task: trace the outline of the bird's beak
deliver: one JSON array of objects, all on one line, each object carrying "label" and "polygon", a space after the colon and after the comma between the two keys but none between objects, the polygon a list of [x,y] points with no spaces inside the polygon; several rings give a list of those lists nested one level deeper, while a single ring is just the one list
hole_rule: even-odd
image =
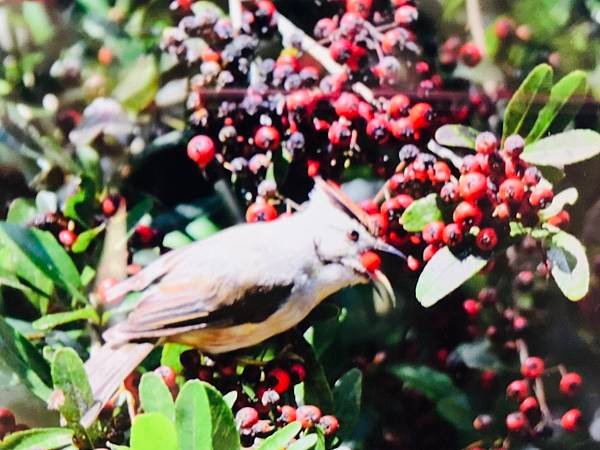
[{"label": "bird's beak", "polygon": [[376,250],[391,254],[397,256],[401,258],[406,259],[406,255],[381,239],[377,239],[374,248],[374,250]]},{"label": "bird's beak", "polygon": [[389,280],[385,274],[381,271],[377,269],[369,274],[370,278],[372,281],[375,289],[381,300],[383,300],[384,304],[390,305],[395,309],[396,303],[396,298],[393,289]]}]

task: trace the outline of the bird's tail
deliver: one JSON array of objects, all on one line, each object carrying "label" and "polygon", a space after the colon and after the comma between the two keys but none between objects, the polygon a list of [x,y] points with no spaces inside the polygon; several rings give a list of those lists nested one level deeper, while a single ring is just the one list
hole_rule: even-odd
[{"label": "bird's tail", "polygon": [[103,406],[107,403],[123,381],[146,357],[155,346],[151,343],[129,343],[116,347],[108,343],[97,350],[85,364],[85,368],[93,394],[94,403],[81,420],[81,425],[86,428],[92,424],[102,410]]}]

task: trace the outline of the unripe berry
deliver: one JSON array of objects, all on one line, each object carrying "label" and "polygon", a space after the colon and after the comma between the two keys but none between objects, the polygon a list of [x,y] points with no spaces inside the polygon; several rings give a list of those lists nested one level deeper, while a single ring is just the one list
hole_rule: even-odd
[{"label": "unripe berry", "polygon": [[580,409],[571,409],[564,414],[561,418],[561,425],[566,431],[573,432],[577,431],[579,427],[581,420],[582,415]]},{"label": "unripe berry", "polygon": [[461,227],[454,223],[446,225],[443,231],[442,235],[442,239],[445,244],[450,247],[453,247],[461,243],[463,238],[463,233]]},{"label": "unripe berry", "polygon": [[487,191],[487,178],[481,173],[474,172],[461,175],[459,179],[459,195],[465,200],[471,202],[475,202],[483,197]]},{"label": "unripe berry", "polygon": [[488,154],[494,153],[498,148],[498,141],[496,137],[493,133],[489,132],[483,132],[478,135],[476,139],[476,149],[477,153]]},{"label": "unripe berry", "polygon": [[330,415],[322,416],[319,422],[319,428],[322,430],[325,437],[331,437],[335,435],[339,428],[339,423],[338,419],[334,416]]},{"label": "unripe berry", "polygon": [[457,205],[453,213],[453,221],[458,224],[464,229],[464,228],[468,229],[472,226],[477,225],[481,222],[483,216],[481,211],[478,206],[466,201],[463,201]]},{"label": "unripe berry", "polygon": [[255,408],[251,407],[243,407],[236,413],[235,418],[236,425],[240,428],[243,429],[251,428],[253,426],[258,422],[259,418],[259,413]]},{"label": "unripe berry", "polygon": [[210,137],[203,135],[197,135],[188,142],[187,149],[188,157],[194,161],[200,168],[205,168],[213,159],[215,155],[215,146],[213,141]]},{"label": "unripe berry", "polygon": [[503,149],[506,154],[512,158],[516,158],[523,152],[525,145],[525,140],[519,135],[511,135],[505,140]]},{"label": "unripe berry", "polygon": [[528,384],[526,380],[515,380],[508,385],[506,393],[508,398],[514,398],[520,400],[525,399],[529,394],[529,389]]},{"label": "unripe berry", "polygon": [[381,260],[380,256],[376,253],[372,251],[368,251],[361,254],[360,257],[361,263],[368,272],[372,273],[379,269],[381,265]]},{"label": "unripe berry", "polygon": [[257,147],[264,150],[275,150],[279,147],[280,143],[280,134],[278,130],[274,127],[270,126],[261,126],[256,132],[254,136],[254,141]]},{"label": "unripe berry", "polygon": [[246,221],[250,223],[258,222],[262,221],[267,222],[276,219],[278,215],[277,211],[274,206],[264,201],[257,201],[249,206],[246,212]]},{"label": "unripe berry", "polygon": [[496,247],[498,243],[498,239],[496,231],[492,228],[483,228],[478,232],[476,239],[476,244],[479,249],[483,251],[491,251]]},{"label": "unripe berry", "polygon": [[517,433],[523,430],[527,425],[527,420],[525,416],[520,412],[513,412],[506,417],[506,425],[509,431]]},{"label": "unripe berry", "polygon": [[296,412],[297,420],[304,429],[308,429],[317,424],[320,419],[322,414],[319,408],[313,405],[304,405],[297,408]]},{"label": "unripe berry", "polygon": [[171,389],[175,388],[176,384],[176,373],[171,367],[162,365],[153,371],[160,376],[167,387]]},{"label": "unripe berry", "polygon": [[582,383],[582,378],[579,374],[574,372],[564,374],[561,378],[560,383],[560,391],[565,394],[570,396],[575,394],[580,388]]},{"label": "unripe berry", "polygon": [[475,300],[473,299],[468,299],[463,302],[463,308],[467,314],[471,317],[476,317],[479,313],[481,309],[481,304]]},{"label": "unripe berry", "polygon": [[538,357],[532,356],[527,358],[524,362],[521,367],[521,373],[524,377],[529,378],[537,378],[543,375],[545,369],[545,365],[543,360]]},{"label": "unripe berry", "polygon": [[288,372],[280,368],[275,368],[268,373],[267,378],[267,382],[269,386],[279,394],[282,394],[288,391],[291,385],[291,380],[290,376]]},{"label": "unripe berry", "polygon": [[501,201],[509,203],[521,203],[525,197],[525,188],[523,184],[519,179],[514,178],[510,178],[503,181],[499,188],[498,196]]},{"label": "unripe berry", "polygon": [[410,104],[410,99],[406,95],[402,94],[395,94],[390,100],[388,106],[388,113],[392,119],[397,119],[407,115]]}]

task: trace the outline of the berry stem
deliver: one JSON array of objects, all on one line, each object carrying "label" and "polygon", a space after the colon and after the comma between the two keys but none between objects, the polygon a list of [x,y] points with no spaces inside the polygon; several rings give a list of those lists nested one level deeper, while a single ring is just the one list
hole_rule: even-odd
[{"label": "berry stem", "polygon": [[[544,387],[541,377],[539,377],[534,380],[533,390],[537,399],[539,404],[540,410],[542,413],[544,423],[550,423],[553,421],[551,412],[547,404],[546,399]],[[525,362],[529,356],[528,347],[524,340],[520,339],[516,339],[516,344],[521,364]]]},{"label": "berry stem", "polygon": [[479,0],[466,0],[467,19],[469,28],[474,42],[478,47],[482,57],[486,56],[485,34],[483,20]]}]

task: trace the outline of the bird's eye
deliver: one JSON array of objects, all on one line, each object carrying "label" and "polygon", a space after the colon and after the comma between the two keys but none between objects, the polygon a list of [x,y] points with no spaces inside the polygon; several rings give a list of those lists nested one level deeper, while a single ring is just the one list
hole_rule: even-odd
[{"label": "bird's eye", "polygon": [[353,230],[349,232],[348,231],[347,238],[354,242],[358,241],[358,240],[360,236],[358,231],[354,230]]}]

